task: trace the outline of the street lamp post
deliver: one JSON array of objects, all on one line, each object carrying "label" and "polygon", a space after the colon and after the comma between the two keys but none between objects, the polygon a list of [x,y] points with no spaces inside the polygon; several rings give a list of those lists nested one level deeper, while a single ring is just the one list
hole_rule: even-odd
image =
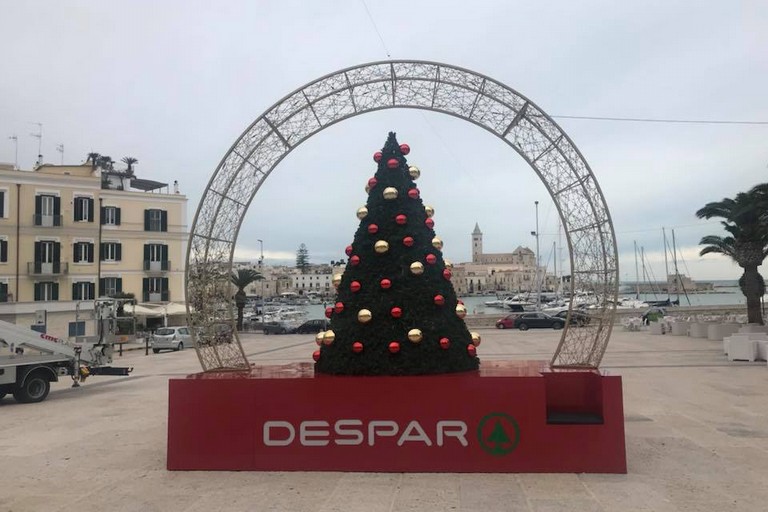
[{"label": "street lamp post", "polygon": [[535,236],[536,240],[536,257],[535,280],[536,285],[537,297],[536,303],[537,305],[537,309],[541,310],[541,287],[539,277],[540,258],[539,255],[539,230],[538,207],[539,202],[535,200],[535,208],[536,230],[531,232],[531,235]]},{"label": "street lamp post", "polygon": [[265,301],[264,292],[264,285],[263,262],[264,257],[263,254],[263,242],[260,238],[256,240],[260,243],[260,256],[258,264],[259,268],[259,272],[262,278],[261,281],[261,290],[262,312],[262,316],[263,314]]}]

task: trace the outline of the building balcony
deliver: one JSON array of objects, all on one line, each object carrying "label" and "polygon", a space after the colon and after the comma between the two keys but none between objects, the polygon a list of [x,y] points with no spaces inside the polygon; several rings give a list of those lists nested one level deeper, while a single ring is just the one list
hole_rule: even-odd
[{"label": "building balcony", "polygon": [[155,302],[153,303],[162,302],[170,302],[170,295],[169,290],[163,290],[161,291],[144,291],[142,295],[143,302]]},{"label": "building balcony", "polygon": [[53,262],[49,263],[39,262],[28,262],[28,274],[34,276],[57,276],[68,273],[68,262]]},{"label": "building balcony", "polygon": [[35,226],[48,227],[61,227],[62,225],[63,215],[53,215],[33,214],[33,223]]},{"label": "building balcony", "polygon": [[144,266],[143,264],[144,271],[151,272],[165,272],[169,271],[171,266],[171,262],[167,260],[158,261],[144,260]]}]

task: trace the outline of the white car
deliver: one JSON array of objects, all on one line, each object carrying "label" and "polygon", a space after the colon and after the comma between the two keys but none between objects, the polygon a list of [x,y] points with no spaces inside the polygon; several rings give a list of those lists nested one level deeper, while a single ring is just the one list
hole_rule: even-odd
[{"label": "white car", "polygon": [[187,346],[192,346],[191,332],[187,326],[181,327],[165,327],[157,329],[154,334],[152,340],[152,349],[155,354],[162,350],[172,350],[177,351],[182,350]]}]

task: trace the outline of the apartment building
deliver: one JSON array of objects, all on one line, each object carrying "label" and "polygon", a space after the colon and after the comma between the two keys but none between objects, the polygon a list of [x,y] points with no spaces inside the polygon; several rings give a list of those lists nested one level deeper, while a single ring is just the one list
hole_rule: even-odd
[{"label": "apartment building", "polygon": [[184,270],[188,233],[186,213],[187,199],[166,184],[138,178],[130,171],[104,170],[88,163],[74,166],[42,165],[31,171],[14,170],[13,166],[0,164],[0,319],[23,325],[43,325],[47,332],[60,336],[88,333],[87,310],[95,297],[133,294],[138,302],[184,302]]}]

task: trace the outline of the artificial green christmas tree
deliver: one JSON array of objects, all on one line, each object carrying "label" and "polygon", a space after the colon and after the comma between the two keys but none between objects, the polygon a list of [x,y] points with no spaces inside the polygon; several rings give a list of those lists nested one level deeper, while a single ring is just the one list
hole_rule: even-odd
[{"label": "artificial green christmas tree", "polygon": [[466,310],[458,301],[451,282],[451,269],[442,256],[442,242],[435,235],[432,208],[424,205],[414,181],[421,172],[414,166],[409,167],[405,157],[411,149],[405,144],[399,146],[394,133],[390,133],[383,150],[373,155],[379,169],[367,183],[368,202],[356,212],[360,223],[353,242],[346,250],[349,260],[344,274],[333,279],[338,288],[335,306],[325,311],[330,318],[330,330],[317,335],[320,350],[315,351],[316,371],[329,374],[360,375],[417,375],[477,370],[479,363],[475,348],[480,342],[479,336],[468,331],[463,320]]}]

